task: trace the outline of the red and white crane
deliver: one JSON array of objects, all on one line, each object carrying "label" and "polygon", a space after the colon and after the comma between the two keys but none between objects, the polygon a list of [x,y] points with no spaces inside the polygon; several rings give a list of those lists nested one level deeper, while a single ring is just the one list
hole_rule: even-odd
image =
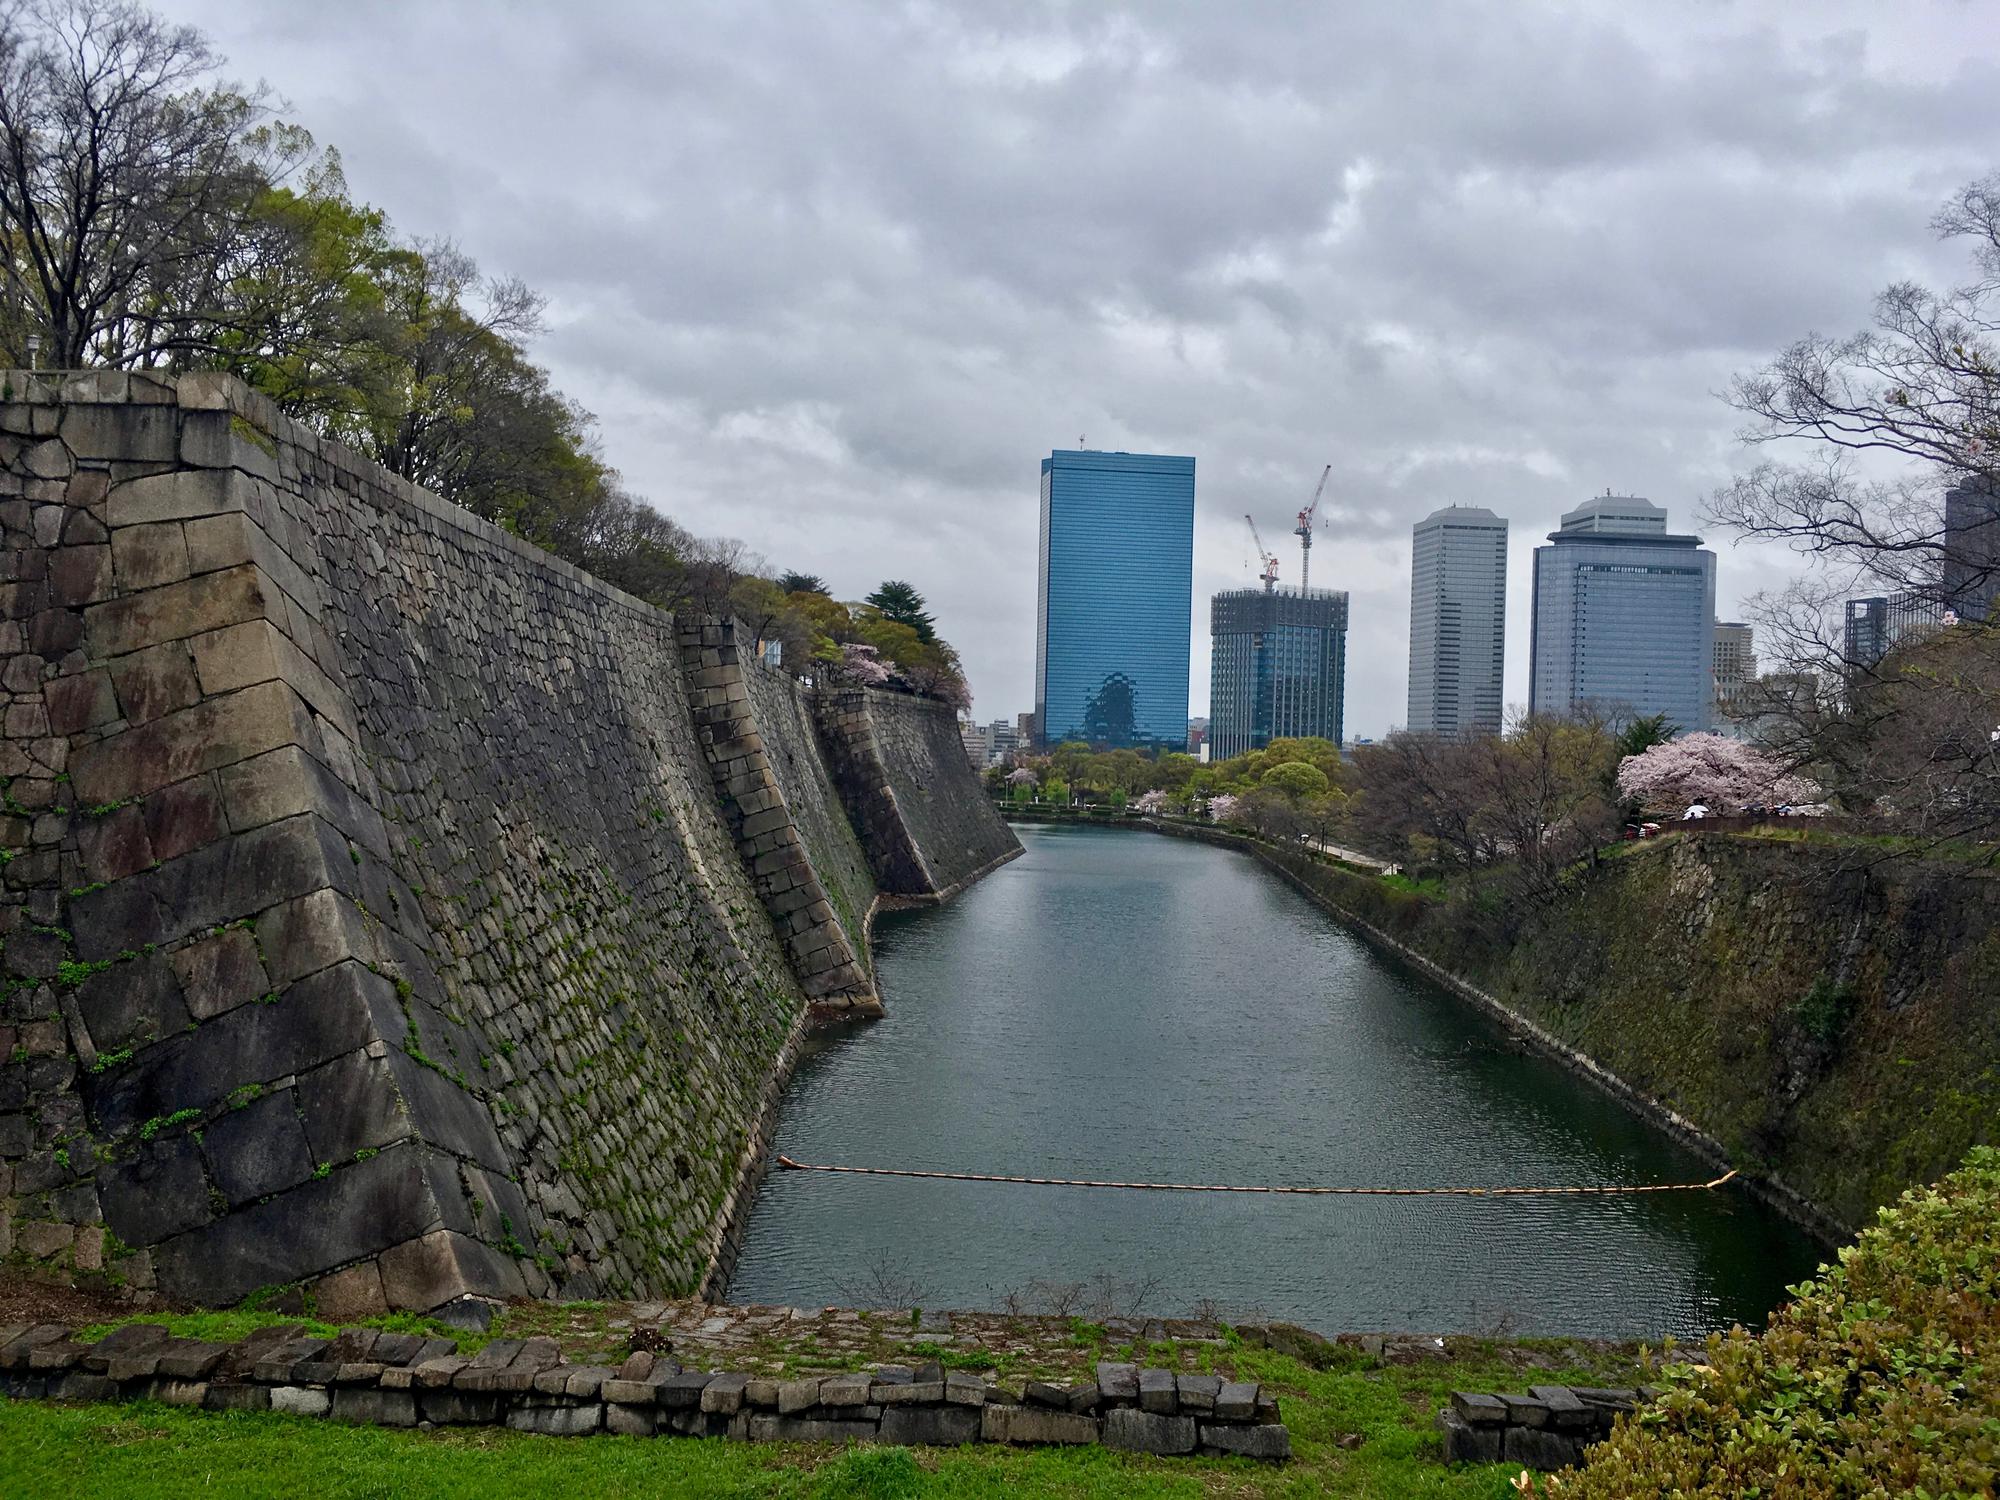
[{"label": "red and white crane", "polygon": [[1300,538],[1302,555],[1301,582],[1301,593],[1306,592],[1309,584],[1310,549],[1312,544],[1314,516],[1330,475],[1331,467],[1330,462],[1323,471],[1310,503],[1298,513],[1298,522],[1294,533]]}]

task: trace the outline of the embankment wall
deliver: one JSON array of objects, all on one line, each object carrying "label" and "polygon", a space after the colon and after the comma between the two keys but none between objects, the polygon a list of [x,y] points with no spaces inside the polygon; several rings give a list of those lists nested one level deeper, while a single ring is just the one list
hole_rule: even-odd
[{"label": "embankment wall", "polygon": [[[676,621],[292,424],[240,385],[212,376],[0,375],[0,640],[4,1014],[0,1016],[0,1254],[215,1303],[272,1285],[301,1284],[329,1317],[438,1305],[460,1295],[685,1291],[715,1271],[756,1180],[771,1115],[809,1010],[873,1000],[853,928],[855,839],[820,772],[801,686],[746,681],[726,624]],[[940,791],[989,810],[967,769],[956,786]]]},{"label": "embankment wall", "polygon": [[1579,872],[1564,894],[1507,940],[1456,910],[1331,863],[1214,830],[1159,826],[1251,850],[1340,916],[1564,1056],[1667,1129],[1750,1175],[1773,1200],[1828,1237],[1854,1230],[1911,1184],[1933,1181],[1954,1169],[1970,1148],[2000,1136],[2000,878],[1976,868],[1930,860],[1885,860],[1863,849],[1719,834],[1681,834]]}]

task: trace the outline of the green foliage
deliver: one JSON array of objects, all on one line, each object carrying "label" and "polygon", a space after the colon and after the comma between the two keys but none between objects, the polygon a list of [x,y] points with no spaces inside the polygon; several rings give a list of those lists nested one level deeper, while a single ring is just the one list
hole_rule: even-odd
[{"label": "green foliage", "polygon": [[1856,1006],[1858,997],[1851,985],[1836,982],[1822,974],[1795,1007],[1795,1014],[1802,1031],[1813,1040],[1826,1045],[1836,1041],[1844,1030]]},{"label": "green foliage", "polygon": [[1259,785],[1273,787],[1295,797],[1303,798],[1324,795],[1330,783],[1326,774],[1311,764],[1301,761],[1285,761],[1270,766],[1259,778]]},{"label": "green foliage", "polygon": [[1555,1493],[1584,1500],[1643,1495],[1723,1496],[1970,1495],[1989,1493],[2000,1459],[2000,1151],[1980,1146],[1959,1170],[1933,1187],[1910,1190],[1814,1281],[1802,1284],[1760,1337],[1737,1330],[1709,1338],[1703,1362],[1666,1371],[1667,1395],[1593,1451],[1584,1472]]},{"label": "green foliage", "polygon": [[910,628],[921,642],[928,644],[935,639],[934,620],[925,610],[926,600],[910,583],[900,580],[887,580],[866,597],[865,602],[887,620]]},{"label": "green foliage", "polygon": [[806,594],[829,595],[830,591],[823,579],[816,575],[795,570],[788,570],[779,574],[775,582],[776,587],[787,595]]}]

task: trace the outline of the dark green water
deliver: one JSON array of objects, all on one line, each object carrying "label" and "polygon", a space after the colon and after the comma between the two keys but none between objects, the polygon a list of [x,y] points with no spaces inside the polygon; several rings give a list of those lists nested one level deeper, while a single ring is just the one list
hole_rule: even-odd
[{"label": "dark green water", "polygon": [[[1201,1182],[1417,1186],[1635,1183],[1704,1180],[1714,1171],[1557,1065],[1511,1046],[1500,1029],[1421,977],[1389,965],[1248,856],[1194,843],[1107,829],[1022,827],[1026,854],[945,906],[879,923],[879,979],[889,1019],[827,1045],[801,1064],[785,1102],[776,1149],[804,1161],[1005,1174]],[[1811,1242],[1768,1209],[1738,1191],[1601,1198],[1299,1198],[1130,1192],[773,1172],[754,1208],[730,1297],[747,1302],[995,1307],[1012,1292],[1047,1304],[1050,1286],[1086,1283],[1153,1316],[1201,1310],[1292,1319],[1318,1329],[1685,1336],[1736,1321],[1758,1323],[1817,1259]]]}]

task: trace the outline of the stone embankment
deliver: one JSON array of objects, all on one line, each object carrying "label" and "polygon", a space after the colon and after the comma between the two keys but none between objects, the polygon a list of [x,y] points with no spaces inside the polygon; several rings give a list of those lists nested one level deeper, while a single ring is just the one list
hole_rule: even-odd
[{"label": "stone embankment", "polygon": [[1453,1392],[1449,1404],[1436,1415],[1447,1462],[1491,1463],[1504,1460],[1541,1471],[1581,1464],[1586,1448],[1609,1437],[1619,1416],[1633,1412],[1657,1393],[1647,1388],[1596,1388],[1536,1384],[1523,1393]]},{"label": "stone embankment", "polygon": [[[674,1294],[720,1280],[757,1183],[776,1100],[810,1014],[878,1011],[866,954],[870,859],[885,847],[917,871],[908,894],[936,899],[1016,848],[969,773],[945,705],[869,690],[823,714],[810,688],[755,664],[725,621],[677,621],[296,425],[243,385],[217,376],[0,373],[0,966],[0,1257],[212,1305],[295,1284],[336,1319],[478,1298]],[[877,814],[857,830],[844,809],[859,797]]]},{"label": "stone embankment", "polygon": [[95,1343],[80,1342],[66,1326],[0,1329],[0,1393],[17,1398],[99,1401],[148,1399],[217,1411],[269,1410],[313,1418],[392,1427],[484,1425],[552,1435],[708,1436],[757,1441],[846,1441],[942,1445],[984,1442],[1030,1445],[1092,1444],[1157,1455],[1220,1454],[1279,1461],[1290,1457],[1290,1441],[1274,1400],[1258,1384],[1112,1362],[1099,1363],[1094,1380],[1065,1385],[1028,1380],[1018,1392],[935,1363],[790,1379],[691,1369],[664,1355],[640,1349],[615,1366],[567,1363],[555,1338],[497,1339],[464,1356],[452,1340],[359,1327],[315,1337],[296,1325],[267,1327],[233,1343],[176,1338],[159,1324],[123,1324]]}]

